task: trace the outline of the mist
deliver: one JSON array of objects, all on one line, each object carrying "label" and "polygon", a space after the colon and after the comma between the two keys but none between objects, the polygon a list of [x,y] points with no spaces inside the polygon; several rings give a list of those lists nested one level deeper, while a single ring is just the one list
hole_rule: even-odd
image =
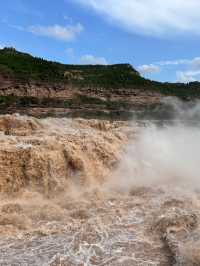
[{"label": "mist", "polygon": [[163,101],[173,113],[173,120],[163,122],[161,126],[151,122],[147,122],[139,131],[136,137],[129,142],[120,164],[113,176],[111,184],[124,189],[129,189],[134,186],[178,185],[180,187],[200,189],[200,183],[199,177],[200,171],[200,119],[200,102],[191,103],[184,103],[175,98],[169,98],[165,98]]}]

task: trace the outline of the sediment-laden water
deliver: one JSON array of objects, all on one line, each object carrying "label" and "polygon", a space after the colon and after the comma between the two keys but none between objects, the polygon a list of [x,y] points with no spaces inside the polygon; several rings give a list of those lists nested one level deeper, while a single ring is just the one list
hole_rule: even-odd
[{"label": "sediment-laden water", "polygon": [[110,265],[115,266],[142,265],[181,265],[185,266],[200,265],[200,201],[198,176],[200,163],[198,155],[200,146],[198,125],[189,125],[177,122],[170,125],[155,126],[146,122],[142,124],[134,122],[114,122],[77,119],[73,120],[61,118],[39,119],[14,115],[0,116],[0,265],[46,265],[50,266],[65,265],[75,266]]}]

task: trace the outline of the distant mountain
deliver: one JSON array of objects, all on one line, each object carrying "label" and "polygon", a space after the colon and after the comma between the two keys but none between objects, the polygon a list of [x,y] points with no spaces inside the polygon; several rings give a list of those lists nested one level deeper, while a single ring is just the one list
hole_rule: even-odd
[{"label": "distant mountain", "polygon": [[42,108],[44,114],[46,112],[44,108],[47,108],[49,113],[50,108],[61,110],[63,108],[64,112],[82,112],[88,109],[92,114],[104,111],[109,113],[114,112],[120,113],[141,109],[145,110],[156,106],[160,104],[160,99],[164,96],[175,96],[187,101],[200,98],[200,82],[192,82],[187,84],[177,83],[163,83],[149,80],[144,78],[129,64],[103,65],[70,65],[53,62],[34,57],[26,53],[19,52],[13,48],[0,49],[0,112],[12,110],[20,112],[20,108],[26,108],[25,114],[34,108]]},{"label": "distant mountain", "polygon": [[0,50],[0,71],[6,75],[11,77],[18,81],[25,81],[29,82],[33,81],[46,82],[53,83],[51,82],[79,84],[83,86],[85,85],[106,86],[106,87],[115,85],[120,86],[127,86],[133,83],[142,83],[146,81],[139,74],[132,66],[128,64],[106,65],[67,65],[49,61],[39,58],[34,57],[28,54],[24,53],[18,51],[13,48],[5,48]]},{"label": "distant mountain", "polygon": [[149,80],[140,76],[139,72],[134,69],[130,64],[102,65],[69,65],[48,61],[41,58],[34,57],[26,53],[19,52],[13,48],[5,48],[0,50],[0,74],[6,78],[14,80],[17,82],[27,82],[55,83],[60,83],[73,85],[83,87],[100,87],[116,89],[121,88],[136,88],[134,87],[158,91],[166,95],[173,95],[184,98],[191,97],[200,97],[200,82],[192,82],[187,84],[177,83],[163,83]]}]

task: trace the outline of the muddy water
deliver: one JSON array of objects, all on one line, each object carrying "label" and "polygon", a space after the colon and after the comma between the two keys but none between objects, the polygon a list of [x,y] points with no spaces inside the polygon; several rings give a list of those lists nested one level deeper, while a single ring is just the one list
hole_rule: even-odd
[{"label": "muddy water", "polygon": [[[48,209],[48,218],[43,209],[43,218],[36,219],[32,216],[33,222],[31,228],[21,229],[19,224],[15,223],[15,231],[11,224],[7,226],[8,232],[15,232],[14,236],[5,235],[1,237],[0,244],[0,265],[88,265],[111,265],[115,266],[142,265],[200,265],[192,262],[199,263],[199,259],[200,244],[198,199],[184,194],[181,190],[174,190],[162,187],[153,189],[147,188],[134,189],[128,194],[121,193],[91,192],[81,196],[77,202],[72,199],[51,201],[45,202],[46,209]],[[18,203],[22,212],[28,216],[25,205]],[[35,206],[30,206],[33,213],[43,206],[35,204]],[[57,217],[53,212],[54,208],[60,208]],[[189,246],[192,247],[189,252]]]},{"label": "muddy water", "polygon": [[[199,173],[199,128],[171,127],[159,130],[154,127],[142,132],[135,124],[102,122],[97,121],[56,119],[40,120],[16,116],[0,117],[0,161],[0,265],[94,266],[92,265],[125,266],[174,265],[187,266],[200,265],[200,202],[198,177]],[[136,141],[141,134],[140,141]]]}]

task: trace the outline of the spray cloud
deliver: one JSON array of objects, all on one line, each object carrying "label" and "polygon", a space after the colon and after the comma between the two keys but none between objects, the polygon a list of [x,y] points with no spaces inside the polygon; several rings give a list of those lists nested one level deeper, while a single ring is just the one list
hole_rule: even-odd
[{"label": "spray cloud", "polygon": [[158,126],[154,123],[147,123],[140,131],[137,138],[131,141],[128,146],[123,159],[114,175],[114,183],[124,188],[129,188],[135,185],[140,185],[144,186],[170,184],[176,184],[186,186],[191,186],[196,188],[200,187],[200,182],[199,178],[200,170],[200,122],[200,102],[190,103],[184,103],[174,98],[168,98],[163,101],[174,114],[173,119],[170,123],[165,121],[162,126]]}]

